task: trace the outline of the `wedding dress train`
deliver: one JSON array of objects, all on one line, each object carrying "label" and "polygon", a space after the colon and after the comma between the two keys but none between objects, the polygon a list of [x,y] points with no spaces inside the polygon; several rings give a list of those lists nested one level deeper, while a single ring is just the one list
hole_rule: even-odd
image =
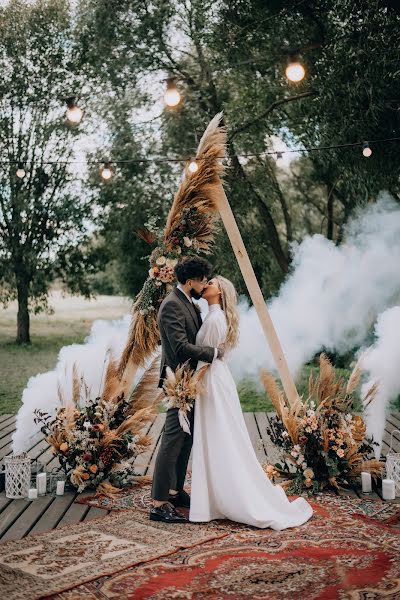
[{"label": "wedding dress train", "polygon": [[[270,483],[257,458],[245,424],[236,387],[228,367],[224,361],[216,359],[209,366],[203,379],[203,392],[196,403],[194,432],[190,521],[204,522],[216,519],[228,519],[261,528],[270,528],[277,530],[298,526],[306,522],[312,515],[312,509],[306,499],[301,497],[290,502],[281,486]],[[196,339],[196,344],[217,347],[226,341],[227,327],[224,313],[218,304],[211,306]],[[199,362],[198,369],[205,364]]]}]

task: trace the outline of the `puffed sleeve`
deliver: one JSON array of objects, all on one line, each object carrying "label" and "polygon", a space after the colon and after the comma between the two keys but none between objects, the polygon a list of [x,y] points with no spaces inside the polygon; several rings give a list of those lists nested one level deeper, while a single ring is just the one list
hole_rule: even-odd
[{"label": "puffed sleeve", "polygon": [[225,316],[223,311],[209,314],[203,323],[202,327],[202,331],[203,335],[202,338],[201,343],[207,346],[217,347],[224,343],[226,339],[227,330],[227,326]]}]

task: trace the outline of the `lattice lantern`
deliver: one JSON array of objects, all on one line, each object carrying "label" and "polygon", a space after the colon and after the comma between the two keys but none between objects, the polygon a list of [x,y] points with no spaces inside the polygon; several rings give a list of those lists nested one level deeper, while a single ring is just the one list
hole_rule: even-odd
[{"label": "lattice lantern", "polygon": [[5,466],[5,479],[6,497],[14,499],[27,497],[30,485],[31,473],[31,459],[24,453],[19,455],[6,456],[4,460]]},{"label": "lattice lantern", "polygon": [[392,451],[393,439],[393,435],[395,432],[400,433],[400,430],[395,429],[391,432],[391,436],[390,447],[386,457],[386,470],[387,478],[391,479],[395,482],[396,492],[396,496],[400,496],[400,454],[398,451],[397,453]]}]

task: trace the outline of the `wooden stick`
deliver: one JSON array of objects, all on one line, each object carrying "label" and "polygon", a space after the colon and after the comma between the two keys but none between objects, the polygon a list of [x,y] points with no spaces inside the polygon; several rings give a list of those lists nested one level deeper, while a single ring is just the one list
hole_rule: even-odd
[{"label": "wooden stick", "polygon": [[280,376],[284,390],[291,405],[298,397],[297,390],[287,364],[282,348],[271,319],[262,293],[249,258],[239,230],[233,213],[221,183],[216,204],[228,235],[245,282],[271,351],[275,364]]},{"label": "wooden stick", "polygon": [[118,389],[117,396],[120,396],[123,392],[126,399],[129,391],[129,398],[133,392],[133,388],[132,388],[135,376],[138,368],[137,364],[133,362],[133,356],[131,356],[125,369],[122,376]]}]

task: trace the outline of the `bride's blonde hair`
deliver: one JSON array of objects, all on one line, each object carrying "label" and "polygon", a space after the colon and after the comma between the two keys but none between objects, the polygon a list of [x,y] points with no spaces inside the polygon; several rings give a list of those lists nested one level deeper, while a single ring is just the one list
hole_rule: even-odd
[{"label": "bride's blonde hair", "polygon": [[239,316],[237,308],[237,296],[235,288],[232,282],[222,276],[219,275],[214,278],[218,281],[221,293],[221,304],[226,318],[228,329],[226,341],[226,345],[229,350],[238,344],[239,330]]}]

